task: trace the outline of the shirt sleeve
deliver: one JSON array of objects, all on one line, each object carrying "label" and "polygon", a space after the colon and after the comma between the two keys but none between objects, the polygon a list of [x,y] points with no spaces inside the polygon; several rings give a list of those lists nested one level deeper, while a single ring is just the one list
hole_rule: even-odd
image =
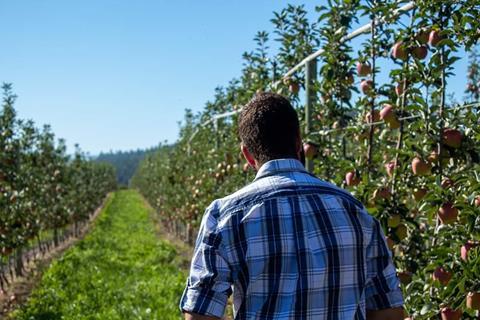
[{"label": "shirt sleeve", "polygon": [[224,316],[228,298],[231,293],[231,274],[229,266],[220,249],[222,240],[221,234],[217,229],[217,220],[218,212],[214,202],[207,209],[203,217],[196,243],[186,287],[182,296],[180,303],[180,310],[202,315],[215,316],[220,318]]},{"label": "shirt sleeve", "polygon": [[379,310],[396,307],[403,306],[403,299],[395,267],[392,261],[391,253],[387,246],[384,234],[380,224],[377,219],[373,219],[374,223],[371,238],[367,248],[367,279],[365,292],[366,306],[366,310]]}]

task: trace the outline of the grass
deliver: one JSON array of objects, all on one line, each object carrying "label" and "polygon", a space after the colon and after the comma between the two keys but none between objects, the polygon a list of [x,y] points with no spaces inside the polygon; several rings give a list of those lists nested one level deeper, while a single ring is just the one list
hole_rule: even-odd
[{"label": "grass", "polygon": [[154,226],[150,218],[150,211],[139,194],[134,191],[119,191],[110,198],[89,235],[75,246],[68,250],[62,258],[53,263],[45,273],[40,283],[25,306],[13,313],[11,318],[21,320],[84,319],[100,319],[104,320],[117,319],[181,319],[178,304],[185,282],[186,273],[178,268],[177,253],[172,245],[155,237]]}]

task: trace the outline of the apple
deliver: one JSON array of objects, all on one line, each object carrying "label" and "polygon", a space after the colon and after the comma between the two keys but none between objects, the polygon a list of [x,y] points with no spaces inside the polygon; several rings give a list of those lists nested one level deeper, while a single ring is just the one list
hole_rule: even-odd
[{"label": "apple", "polygon": [[470,292],[467,294],[466,303],[467,308],[475,310],[480,310],[480,292]]},{"label": "apple", "polygon": [[357,177],[357,175],[355,171],[350,171],[346,174],[345,179],[345,181],[347,186],[354,186],[358,185],[361,181],[359,177]]},{"label": "apple", "polygon": [[461,248],[461,259],[465,261],[465,262],[468,261],[468,252],[473,248],[477,247],[479,245],[469,241],[467,241]]},{"label": "apple", "polygon": [[436,47],[438,44],[443,38],[440,34],[439,31],[434,30],[430,32],[429,37],[429,41],[428,41],[431,46]]},{"label": "apple", "polygon": [[385,238],[387,245],[390,250],[393,250],[395,243],[390,237],[386,236]]},{"label": "apple", "polygon": [[412,50],[412,55],[416,58],[422,60],[426,58],[428,54],[428,49],[426,45],[421,45],[423,46],[414,47]]},{"label": "apple", "polygon": [[443,131],[442,139],[443,139],[444,144],[450,147],[455,148],[459,148],[461,144],[462,140],[462,133],[458,130],[457,129],[445,128]]},{"label": "apple", "polygon": [[444,320],[460,320],[462,315],[462,311],[457,309],[458,310],[454,310],[449,307],[445,307],[441,309],[441,319]]},{"label": "apple", "polygon": [[456,221],[456,220],[458,216],[458,209],[454,207],[452,203],[450,202],[446,202],[448,203],[444,203],[439,209],[438,212],[438,216],[442,224],[450,224]]},{"label": "apple", "polygon": [[368,112],[365,117],[365,121],[368,123],[377,122],[380,120],[380,114],[379,110],[374,110],[373,114],[373,118],[372,120],[371,111]]},{"label": "apple", "polygon": [[376,199],[389,199],[391,198],[391,194],[390,190],[386,187],[383,187],[376,189],[373,195],[373,198]]},{"label": "apple", "polygon": [[395,162],[393,161],[391,161],[386,164],[385,163],[385,168],[389,177],[393,177],[393,175],[395,167]]},{"label": "apple", "polygon": [[372,73],[372,69],[370,64],[367,62],[363,63],[361,62],[357,62],[356,69],[357,69],[357,73],[358,75],[363,77],[368,75]]},{"label": "apple", "polygon": [[291,81],[293,82],[290,82],[289,87],[289,91],[293,94],[298,94],[298,93],[300,89],[299,83]]},{"label": "apple", "polygon": [[308,143],[304,143],[303,145],[305,156],[305,157],[309,159],[313,159],[317,154],[317,148],[316,146],[312,144],[307,142]]},{"label": "apple", "polygon": [[407,60],[408,56],[408,54],[407,50],[402,42],[396,42],[392,48],[392,54],[393,58],[398,59],[403,61]]},{"label": "apple", "polygon": [[408,271],[401,271],[397,273],[397,275],[401,283],[405,285],[409,284],[412,280],[412,273]]},{"label": "apple", "polygon": [[431,169],[431,165],[427,162],[417,157],[415,157],[412,161],[412,165],[411,163],[413,173],[416,175],[420,176],[424,176],[430,174]]},{"label": "apple", "polygon": [[435,150],[430,153],[430,154],[427,158],[428,161],[432,163],[434,163],[438,161],[439,159],[439,155],[437,151]]},{"label": "apple", "polygon": [[441,183],[441,188],[446,189],[448,189],[454,186],[454,181],[449,178],[444,178]]},{"label": "apple", "polygon": [[403,224],[399,224],[395,230],[395,234],[398,238],[400,241],[406,238],[408,234],[408,230],[406,226]]},{"label": "apple", "polygon": [[396,120],[396,116],[394,107],[390,104],[385,104],[379,114],[381,119],[388,123],[394,120]]},{"label": "apple", "polygon": [[480,196],[477,196],[474,201],[474,205],[477,207],[480,207]]},{"label": "apple", "polygon": [[433,280],[435,281],[439,281],[442,285],[446,286],[448,284],[452,277],[452,273],[447,271],[442,267],[437,267],[432,275]]},{"label": "apple", "polygon": [[415,38],[419,43],[423,45],[427,44],[429,40],[429,34],[431,33],[427,30],[423,29],[419,31],[415,37]]},{"label": "apple", "polygon": [[368,95],[372,93],[373,81],[370,79],[363,79],[360,84],[361,90],[364,94]]},{"label": "apple", "polygon": [[413,195],[416,202],[420,201],[426,194],[428,190],[425,188],[419,188],[414,190]]},{"label": "apple", "polygon": [[1,252],[0,251],[1,255],[5,256],[9,256],[13,251],[13,249],[8,247],[2,247]]},{"label": "apple", "polygon": [[394,228],[400,225],[401,220],[401,216],[399,214],[395,214],[390,216],[389,215],[387,222],[388,227]]}]

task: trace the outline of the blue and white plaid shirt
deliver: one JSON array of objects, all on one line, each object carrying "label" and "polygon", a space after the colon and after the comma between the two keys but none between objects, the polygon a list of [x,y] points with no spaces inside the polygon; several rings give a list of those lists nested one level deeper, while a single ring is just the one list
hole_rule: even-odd
[{"label": "blue and white plaid shirt", "polygon": [[292,159],[280,159],[267,162],[261,167],[252,183],[231,195],[213,202],[205,212],[198,235],[186,288],[180,302],[181,310],[204,315],[223,317],[228,298],[233,290],[234,319],[366,319],[366,311],[402,306],[403,300],[396,272],[379,222],[368,214],[361,203],[344,190],[310,175],[299,161]]}]

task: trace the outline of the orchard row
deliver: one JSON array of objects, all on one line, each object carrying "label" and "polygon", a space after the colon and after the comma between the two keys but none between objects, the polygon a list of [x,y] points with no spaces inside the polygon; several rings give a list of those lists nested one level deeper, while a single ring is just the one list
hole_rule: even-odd
[{"label": "orchard row", "polygon": [[[244,64],[241,77],[216,90],[214,99],[198,115],[187,110],[177,143],[163,148],[143,161],[132,182],[158,211],[165,224],[174,231],[185,231],[186,241],[192,241],[204,209],[216,198],[221,198],[249,182],[255,174],[245,163],[240,153],[237,132],[237,116],[217,120],[214,126],[201,126],[216,114],[232,111],[249,101],[257,91],[276,91],[289,97],[296,107],[303,126],[308,126],[304,147],[307,158],[313,162],[315,175],[350,190],[382,224],[401,280],[407,313],[414,319],[473,319],[480,308],[480,146],[479,96],[480,80],[478,58],[474,50],[480,36],[480,8],[477,1],[416,1],[413,10],[402,16],[393,13],[398,5],[395,1],[331,1],[328,6],[317,7],[318,20],[311,22],[303,6],[289,6],[280,12],[275,12],[272,20],[275,45],[271,45],[268,32],[258,32],[255,38],[256,48],[243,54]],[[457,101],[449,95],[449,84],[455,75],[459,60],[466,60],[466,52],[470,52],[466,91],[455,94],[465,95],[463,101]],[[316,49],[324,49],[317,59],[316,81],[307,84],[303,70],[287,78],[279,78]],[[366,19],[371,22],[371,34],[363,38],[361,48],[355,53],[351,43],[340,40]],[[315,94],[307,100],[314,101],[313,110],[307,111],[300,96],[306,88]]]},{"label": "orchard row", "polygon": [[115,173],[111,166],[88,161],[78,148],[73,156],[67,155],[64,140],[57,140],[47,125],[41,131],[35,127],[33,122],[17,119],[14,107],[16,97],[12,92],[11,85],[3,84],[3,104],[0,114],[0,270],[0,284],[6,282],[4,263],[11,261],[10,256],[15,253],[17,273],[22,273],[23,253],[43,237],[50,236],[55,245],[59,243],[60,232],[68,226],[73,224],[76,233],[80,224],[88,219],[104,198],[115,186]]}]

